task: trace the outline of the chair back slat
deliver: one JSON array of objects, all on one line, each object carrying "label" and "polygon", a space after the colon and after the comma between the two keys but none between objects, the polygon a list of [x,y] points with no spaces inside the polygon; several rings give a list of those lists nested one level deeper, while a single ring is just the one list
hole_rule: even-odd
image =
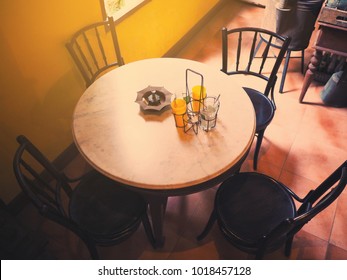
[{"label": "chair back slat", "polygon": [[251,67],[254,56],[255,51],[255,47],[258,35],[258,32],[254,32],[254,34],[251,48],[249,54],[249,59],[248,64],[246,69],[249,71],[251,71]]},{"label": "chair back slat", "polygon": [[[99,70],[100,68],[97,61],[94,51],[88,38],[86,32],[83,32],[83,38],[88,51],[88,53],[92,59],[93,62],[95,67]],[[97,28],[95,28],[95,31],[97,35],[98,33]]]},{"label": "chair back slat", "polygon": [[[89,78],[87,73],[84,72],[86,68],[90,75],[93,75],[93,71],[91,65],[90,65],[88,60],[86,57],[86,56],[82,50],[82,49],[79,43],[76,40],[75,44],[76,48],[81,59],[83,63],[83,64],[81,62],[79,58],[76,54],[74,56],[80,69],[83,69],[84,76],[88,79]],[[82,65],[84,64],[84,66]]]},{"label": "chair back slat", "polygon": [[270,36],[268,43],[267,43],[262,56],[262,60],[261,65],[259,70],[259,74],[261,74],[263,70],[266,60],[267,56],[268,57],[271,44],[273,36]]},{"label": "chair back slat", "polygon": [[[227,36],[228,36],[226,27],[225,29],[224,27],[222,30],[222,66],[221,71],[225,73],[227,73],[228,69],[227,65],[228,63],[228,57],[227,53],[229,48],[228,44],[228,40]],[[236,59],[236,66],[237,68],[238,59]],[[239,36],[240,38],[240,35]],[[238,49],[239,51],[239,48]]]},{"label": "chair back slat", "polygon": [[[41,204],[39,209],[43,209],[44,205],[49,205],[53,206],[52,209],[59,209],[61,208],[56,198],[56,193],[55,191],[51,189],[45,188],[45,186],[41,185],[37,182],[35,182],[26,176],[24,176],[24,177],[27,182],[28,186],[30,186],[32,192],[35,196],[39,198],[39,199],[42,204]],[[65,213],[65,211],[63,212],[58,212],[61,213]],[[28,194],[28,192],[26,189],[26,193]]]},{"label": "chair back slat", "polygon": [[102,41],[99,33],[97,28],[95,28],[95,31],[98,44],[100,50],[102,55],[103,60],[105,65],[108,65],[108,63],[106,55]]},{"label": "chair back slat", "polygon": [[237,50],[236,65],[236,71],[239,71],[240,58],[241,54],[242,37],[242,32],[239,33],[238,44]]},{"label": "chair back slat", "polygon": [[[28,173],[32,175],[33,179],[37,181],[38,185],[40,185],[49,192],[53,194],[55,193],[54,189],[51,186],[51,185],[46,182],[30,165],[22,159],[21,158],[20,163],[28,172]],[[30,180],[27,176],[25,180],[30,181]],[[34,187],[36,188],[36,184]]]}]

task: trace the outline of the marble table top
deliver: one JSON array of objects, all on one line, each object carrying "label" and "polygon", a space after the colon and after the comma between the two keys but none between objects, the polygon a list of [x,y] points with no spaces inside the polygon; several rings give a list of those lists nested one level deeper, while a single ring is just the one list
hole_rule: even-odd
[{"label": "marble table top", "polygon": [[[105,175],[117,181],[134,187],[153,190],[170,190],[184,188],[206,182],[222,174],[231,168],[245,156],[252,143],[255,130],[255,114],[251,101],[237,82],[237,77],[228,76],[212,66],[191,60],[172,58],[156,58],[133,62],[113,70],[96,80],[85,92],[77,103],[73,116],[73,134],[74,140],[80,152],[91,165]],[[186,81],[185,77],[187,68],[191,69],[200,73],[204,76],[204,84],[207,90],[207,96],[220,96],[220,107],[216,126],[211,132],[206,132],[200,129],[197,135],[190,131],[186,134],[182,128],[176,128],[175,121],[169,106],[158,112],[151,112],[142,110],[136,100],[137,92],[149,86],[163,87],[171,93],[179,95],[186,91]],[[200,77],[190,76],[189,81],[191,85],[200,84]]]}]

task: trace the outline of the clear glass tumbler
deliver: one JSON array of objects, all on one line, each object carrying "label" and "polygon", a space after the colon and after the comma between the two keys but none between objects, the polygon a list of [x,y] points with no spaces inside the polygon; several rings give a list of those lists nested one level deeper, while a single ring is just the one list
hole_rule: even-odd
[{"label": "clear glass tumbler", "polygon": [[206,97],[203,103],[203,105],[200,109],[200,126],[203,130],[208,131],[209,131],[216,126],[218,110],[219,110],[220,102],[218,98],[214,97]]}]

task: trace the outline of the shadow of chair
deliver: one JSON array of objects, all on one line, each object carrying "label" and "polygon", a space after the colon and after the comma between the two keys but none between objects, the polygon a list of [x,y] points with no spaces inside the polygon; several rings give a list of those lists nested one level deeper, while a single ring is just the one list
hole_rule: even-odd
[{"label": "shadow of chair", "polygon": [[151,245],[155,247],[155,243],[147,212],[148,205],[140,195],[129,190],[95,171],[90,172],[77,179],[70,179],[63,173],[55,168],[47,158],[24,136],[18,136],[17,140],[20,145],[15,154],[13,162],[14,173],[23,191],[37,208],[41,215],[59,224],[75,233],[86,245],[93,259],[98,259],[99,255],[96,246],[109,246],[117,244],[130,237],[142,223]]},{"label": "shadow of chair", "polygon": [[112,68],[124,65],[124,61],[121,54],[114,22],[113,17],[108,17],[106,21],[94,23],[83,28],[76,32],[66,46],[73,59],[84,79],[87,87],[89,87],[97,78],[108,70]]},{"label": "shadow of chair", "polygon": [[[252,87],[247,86],[243,87],[251,100],[255,110],[256,116],[256,129],[257,141],[254,155],[253,168],[257,169],[258,156],[265,130],[273,119],[276,107],[274,97],[274,90],[277,79],[277,73],[290,42],[290,38],[281,36],[273,32],[264,29],[249,27],[244,28],[230,29],[222,28],[222,67],[221,71],[229,75],[241,74],[247,77],[247,81]],[[254,56],[257,42],[260,37],[267,38],[267,42],[265,46],[262,50],[262,57],[259,59]],[[252,84],[249,79],[250,75],[262,81],[266,84],[261,90],[254,89],[254,83]],[[277,46],[281,45],[275,60],[269,54],[273,47],[274,42]]]},{"label": "shadow of chair", "polygon": [[[285,1],[281,0],[268,0],[266,6],[264,13],[263,23],[262,25],[265,29],[270,30],[280,35],[291,37],[291,41],[286,54],[279,90],[280,93],[283,93],[284,86],[289,63],[292,52],[300,52],[300,56],[292,57],[293,58],[301,58],[301,71],[304,75],[304,53],[310,42],[310,39],[315,27],[315,23],[324,0],[310,0],[306,1],[296,0],[289,0]],[[261,38],[257,48],[258,49],[262,43],[266,42],[266,38]]]},{"label": "shadow of chair", "polygon": [[[257,259],[261,259],[265,253],[269,253],[276,250],[285,245],[285,255],[289,257],[294,236],[307,223],[337,199],[346,186],[347,180],[347,161],[346,161],[338,168],[323,182],[314,190],[312,190],[302,199],[282,183],[268,176],[254,172],[240,173],[234,175],[222,183],[216,194],[214,208],[207,224],[203,232],[197,237],[200,241],[206,236],[212,227],[216,220],[223,235],[231,244],[243,251],[248,253],[255,254]],[[301,202],[300,206],[297,211],[294,200]]]}]

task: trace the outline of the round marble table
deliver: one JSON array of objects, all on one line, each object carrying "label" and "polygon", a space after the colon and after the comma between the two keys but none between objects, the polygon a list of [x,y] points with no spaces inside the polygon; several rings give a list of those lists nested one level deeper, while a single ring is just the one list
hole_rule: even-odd
[{"label": "round marble table", "polygon": [[[155,236],[159,246],[163,244],[163,220],[168,196],[189,194],[216,185],[238,169],[247,155],[253,140],[255,131],[255,113],[250,100],[234,77],[228,76],[217,69],[202,63],[190,60],[173,58],[154,58],[134,62],[115,69],[96,80],[85,92],[77,103],[73,116],[73,138],[80,152],[93,167],[105,175],[136,190],[144,192],[149,202]],[[200,129],[196,135],[191,129],[188,133],[175,126],[175,121],[169,105],[160,111],[146,111],[141,109],[139,104],[135,102],[138,92],[150,86],[163,87],[171,93],[179,95],[186,91],[186,69],[190,69],[203,75],[207,96],[220,96],[220,106],[216,127],[208,133]],[[188,74],[189,87],[200,83],[200,76]]]}]

